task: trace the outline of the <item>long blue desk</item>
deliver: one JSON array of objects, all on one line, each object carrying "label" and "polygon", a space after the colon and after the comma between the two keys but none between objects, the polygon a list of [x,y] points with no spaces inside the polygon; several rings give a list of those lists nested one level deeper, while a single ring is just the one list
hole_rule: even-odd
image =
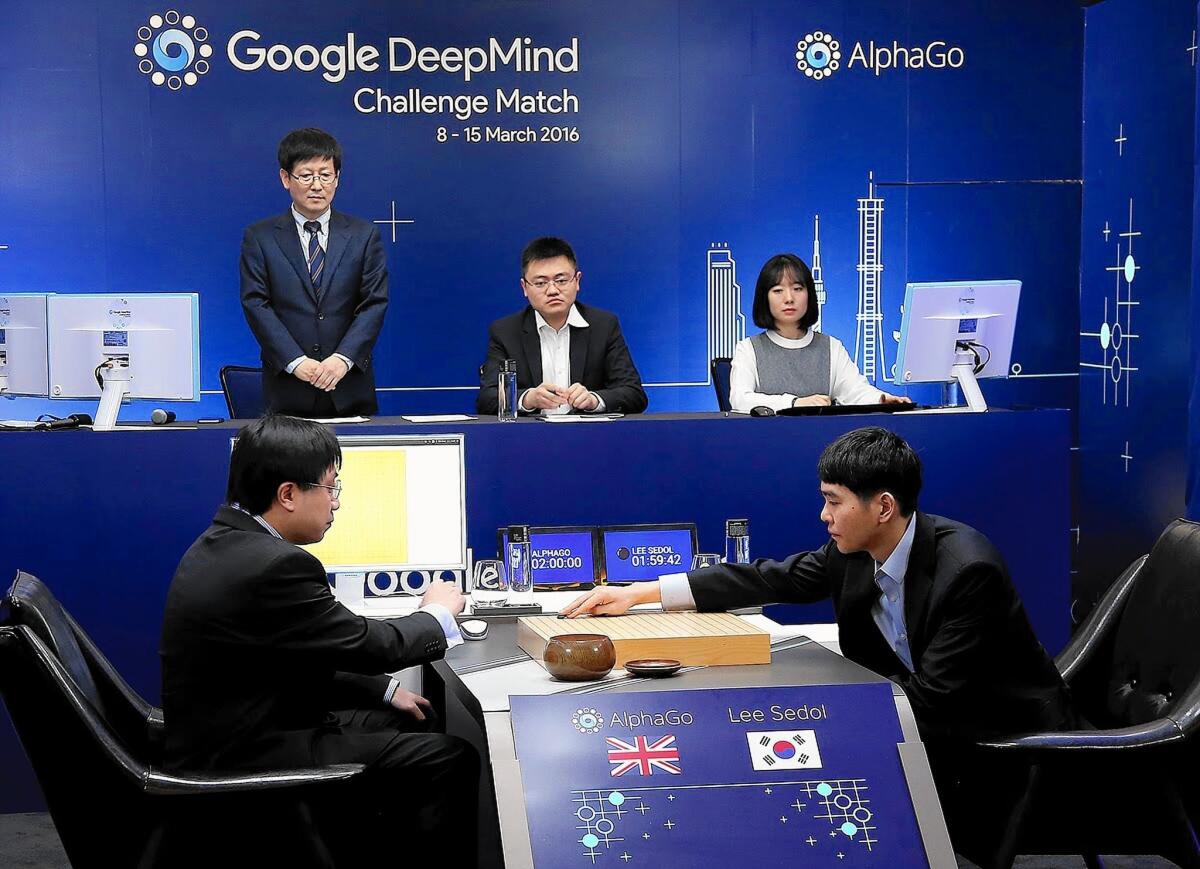
[{"label": "long blue desk", "polygon": [[[753,555],[779,557],[825,542],[815,465],[822,447],[845,431],[864,425],[881,425],[904,435],[921,454],[926,472],[920,509],[954,517],[984,531],[1005,555],[1039,636],[1053,654],[1069,636],[1069,414],[1062,410],[952,415],[877,415],[852,417],[758,418],[704,414],[645,415],[604,424],[554,425],[535,420],[414,425],[395,418],[339,428],[340,433],[465,432],[468,542],[479,556],[494,551],[496,527],[515,522],[535,524],[595,524],[695,521],[704,550],[721,551],[726,518],[749,516]],[[19,567],[44,579],[132,685],[152,702],[159,696],[158,636],[167,587],[179,557],[207,524],[223,497],[233,424],[192,429],[98,433],[87,431],[0,433],[4,478],[0,491],[0,577],[5,585]],[[35,782],[6,717],[0,720],[0,812],[36,810],[41,805]],[[831,621],[833,611],[825,604],[774,610],[778,621]]]}]

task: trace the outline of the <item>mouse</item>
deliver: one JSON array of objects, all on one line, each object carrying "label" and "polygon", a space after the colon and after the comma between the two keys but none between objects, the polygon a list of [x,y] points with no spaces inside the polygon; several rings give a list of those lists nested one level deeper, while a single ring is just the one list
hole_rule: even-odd
[{"label": "mouse", "polygon": [[476,619],[470,619],[460,623],[459,628],[462,635],[466,640],[483,640],[487,635],[489,626],[487,621]]},{"label": "mouse", "polygon": [[755,406],[750,411],[750,416],[757,417],[764,417],[777,415],[772,408],[765,406]]}]

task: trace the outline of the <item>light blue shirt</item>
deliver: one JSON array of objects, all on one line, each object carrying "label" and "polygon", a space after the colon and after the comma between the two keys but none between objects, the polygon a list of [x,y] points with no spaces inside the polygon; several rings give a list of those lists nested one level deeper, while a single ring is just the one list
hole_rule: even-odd
[{"label": "light blue shirt", "polygon": [[915,671],[911,654],[904,614],[904,601],[905,595],[904,580],[908,567],[915,534],[915,514],[909,518],[905,532],[891,554],[881,566],[876,561],[875,581],[881,592],[877,601],[872,605],[871,615],[886,641],[911,673]]}]

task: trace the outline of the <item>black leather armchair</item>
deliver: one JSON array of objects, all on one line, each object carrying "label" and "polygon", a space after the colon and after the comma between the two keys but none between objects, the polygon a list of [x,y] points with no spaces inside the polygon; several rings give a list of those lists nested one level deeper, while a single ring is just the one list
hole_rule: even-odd
[{"label": "black leather armchair", "polygon": [[335,861],[312,820],[311,804],[327,799],[335,806],[364,768],[357,764],[245,774],[171,774],[160,769],[162,715],[129,687],[41,581],[20,571],[4,602],[5,616],[0,623],[0,692],[39,781],[67,855],[75,869],[142,866],[241,865],[333,866]]},{"label": "black leather armchair", "polygon": [[1200,846],[1196,835],[1200,790],[1200,524],[1178,519],[1165,530],[1150,552],[1129,566],[1095,607],[1056,662],[1073,693],[1079,712],[1096,728],[1033,734],[976,745],[983,768],[1025,770],[1025,788],[997,815],[990,818],[1002,832],[989,855],[968,855],[987,866],[1010,867],[1015,854],[1081,854],[1090,868],[1103,866],[1098,854],[1158,854],[1186,867],[1200,867]]}]

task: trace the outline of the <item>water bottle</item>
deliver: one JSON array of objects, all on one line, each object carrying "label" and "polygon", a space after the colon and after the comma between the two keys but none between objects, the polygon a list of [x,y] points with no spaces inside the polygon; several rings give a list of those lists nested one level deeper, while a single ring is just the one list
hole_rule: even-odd
[{"label": "water bottle", "polygon": [[501,421],[511,421],[516,420],[518,403],[517,388],[517,364],[515,359],[507,359],[502,362],[498,377],[498,405],[497,418]]},{"label": "water bottle", "polygon": [[726,563],[750,564],[750,557],[748,519],[729,519],[726,523]]},{"label": "water bottle", "polygon": [[515,595],[527,596],[533,591],[533,579],[531,559],[532,554],[529,525],[514,525],[508,527],[508,570],[510,591]]}]

